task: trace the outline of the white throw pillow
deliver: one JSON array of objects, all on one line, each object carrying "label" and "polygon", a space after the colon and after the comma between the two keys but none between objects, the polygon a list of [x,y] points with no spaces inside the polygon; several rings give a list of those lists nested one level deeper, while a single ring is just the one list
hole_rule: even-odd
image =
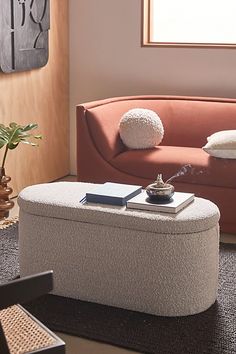
[{"label": "white throw pillow", "polygon": [[120,136],[123,142],[128,148],[133,149],[144,149],[151,148],[158,145],[162,141],[164,134],[164,128],[160,118],[159,117],[156,112],[148,109],[139,108],[135,108],[130,110],[123,115],[120,121],[119,126],[119,130]]},{"label": "white throw pillow", "polygon": [[223,131],[220,131],[213,134],[207,138],[207,143],[203,148],[203,150],[210,154],[212,156],[221,158],[236,159],[236,130],[227,130]]}]

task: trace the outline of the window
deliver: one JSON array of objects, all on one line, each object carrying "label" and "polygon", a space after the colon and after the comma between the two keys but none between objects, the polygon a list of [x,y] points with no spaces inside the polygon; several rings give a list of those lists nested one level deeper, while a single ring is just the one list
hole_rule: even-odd
[{"label": "window", "polygon": [[158,46],[168,46],[172,45],[177,46],[195,46],[236,47],[236,0],[143,0],[143,45]]}]

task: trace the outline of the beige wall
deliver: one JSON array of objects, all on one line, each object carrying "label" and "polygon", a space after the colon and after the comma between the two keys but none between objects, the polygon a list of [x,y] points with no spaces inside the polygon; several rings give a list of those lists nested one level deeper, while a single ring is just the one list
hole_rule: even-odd
[{"label": "beige wall", "polygon": [[236,49],[224,49],[144,48],[140,47],[141,39],[141,0],[70,0],[70,98],[71,146],[71,171],[76,174],[75,147],[76,143],[75,124],[75,107],[78,103],[106,97],[141,94],[168,94],[236,97]]},{"label": "beige wall", "polygon": [[[23,144],[13,151],[10,150],[6,164],[6,173],[12,177],[12,184],[15,194],[25,186],[37,183],[51,181],[68,174],[69,170],[69,83],[68,32],[68,10],[69,12],[68,0],[51,0],[51,28],[49,34],[49,62],[45,67],[25,72],[8,74],[0,73],[0,122],[7,124],[12,121],[22,124],[30,122],[38,122],[40,131],[44,138],[39,148],[33,148]],[[3,155],[3,148],[0,152],[0,159]]]}]

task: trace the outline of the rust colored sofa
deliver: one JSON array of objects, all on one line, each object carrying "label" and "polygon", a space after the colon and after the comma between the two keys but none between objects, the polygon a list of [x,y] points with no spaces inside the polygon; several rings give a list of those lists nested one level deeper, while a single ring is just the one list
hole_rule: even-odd
[{"label": "rust colored sofa", "polygon": [[[211,200],[217,204],[221,212],[221,231],[229,233],[236,233],[236,160],[214,158],[202,150],[207,141],[207,137],[215,132],[222,130],[236,129],[236,100],[230,99],[172,96],[136,96],[132,97],[119,97],[82,104],[77,107],[77,153],[78,181],[101,183],[108,181],[146,185],[152,182],[156,177],[158,173],[162,173],[165,180],[171,176],[185,164],[192,164],[191,172],[179,178],[173,183],[177,191],[192,192],[197,196]],[[118,125],[122,115],[131,108],[146,108],[156,111],[162,120],[165,131],[164,138],[160,145],[152,149],[140,150],[130,150],[124,146],[119,136]]]}]

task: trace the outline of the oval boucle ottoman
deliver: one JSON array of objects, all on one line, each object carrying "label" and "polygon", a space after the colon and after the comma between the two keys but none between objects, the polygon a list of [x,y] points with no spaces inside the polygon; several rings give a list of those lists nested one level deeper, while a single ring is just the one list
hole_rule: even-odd
[{"label": "oval boucle ottoman", "polygon": [[93,190],[98,185],[86,183],[61,182],[57,183],[37,185],[25,188],[20,194],[18,201],[20,208],[19,239],[20,245],[20,271],[22,276],[50,269],[54,269],[54,294],[164,316],[181,316],[194,314],[204,311],[214,303],[217,296],[219,240],[219,211],[216,205],[205,199],[195,198],[194,202],[177,214],[172,214],[127,210],[123,207],[91,204],[85,206],[79,202],[86,192]]}]

